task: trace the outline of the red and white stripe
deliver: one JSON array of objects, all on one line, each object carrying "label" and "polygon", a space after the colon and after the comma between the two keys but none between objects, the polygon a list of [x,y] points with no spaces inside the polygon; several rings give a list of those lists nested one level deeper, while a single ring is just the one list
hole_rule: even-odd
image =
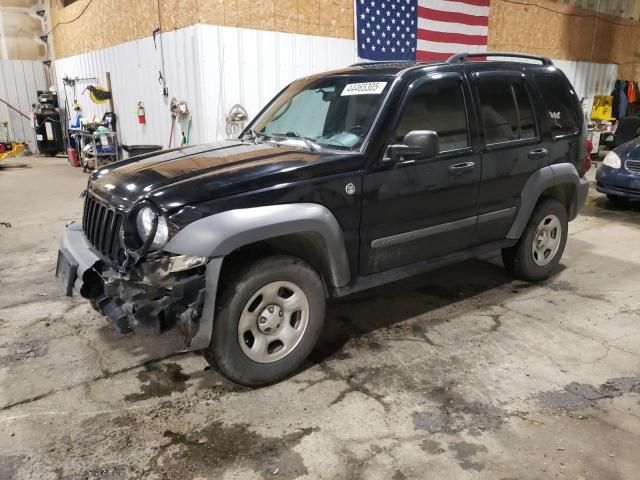
[{"label": "red and white stripe", "polygon": [[423,61],[443,60],[456,53],[469,52],[473,53],[486,51],[487,42],[489,7],[490,0],[418,0],[418,20],[416,61]]}]

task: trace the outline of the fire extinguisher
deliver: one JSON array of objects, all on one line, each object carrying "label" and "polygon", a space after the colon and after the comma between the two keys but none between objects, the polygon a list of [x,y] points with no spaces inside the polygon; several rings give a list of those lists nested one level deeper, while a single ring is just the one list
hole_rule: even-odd
[{"label": "fire extinguisher", "polygon": [[144,125],[146,124],[146,117],[145,110],[143,104],[143,102],[138,102],[137,110],[138,122],[139,124]]}]

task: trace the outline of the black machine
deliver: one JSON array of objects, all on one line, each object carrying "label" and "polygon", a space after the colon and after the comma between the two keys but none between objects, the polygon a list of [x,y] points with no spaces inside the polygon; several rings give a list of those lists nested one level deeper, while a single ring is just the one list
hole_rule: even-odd
[{"label": "black machine", "polygon": [[64,151],[65,147],[57,92],[45,91],[38,91],[38,104],[34,105],[34,125],[36,136],[38,150],[40,154],[47,155],[54,155],[60,152]]}]

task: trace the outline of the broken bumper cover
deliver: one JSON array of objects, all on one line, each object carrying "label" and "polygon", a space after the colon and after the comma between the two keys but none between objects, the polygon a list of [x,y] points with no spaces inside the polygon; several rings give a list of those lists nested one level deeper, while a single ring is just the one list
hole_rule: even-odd
[{"label": "broken bumper cover", "polygon": [[57,279],[66,295],[78,294],[92,302],[92,306],[106,316],[119,332],[124,333],[140,327],[149,327],[161,332],[177,326],[183,331],[188,349],[199,350],[208,347],[211,337],[218,279],[223,257],[209,259],[206,266],[173,274],[166,271],[166,264],[161,255],[153,261],[146,262],[130,274],[122,274],[104,263],[88,242],[80,225],[75,223],[67,227],[61,241],[56,272]]},{"label": "broken bumper cover", "polygon": [[588,179],[584,176],[580,177],[576,192],[577,196],[577,199],[575,212],[572,213],[570,220],[573,220],[578,214],[580,210],[584,205],[586,201],[588,194],[590,183]]},{"label": "broken bumper cover", "polygon": [[[88,275],[96,264],[101,260],[91,247],[83,232],[80,224],[76,223],[72,223],[65,230],[61,240],[56,276],[67,296],[71,296],[74,293],[82,295],[83,289]],[[64,261],[69,263],[70,270],[68,272],[61,272],[60,269],[64,267]],[[63,276],[64,273],[68,274]]]}]

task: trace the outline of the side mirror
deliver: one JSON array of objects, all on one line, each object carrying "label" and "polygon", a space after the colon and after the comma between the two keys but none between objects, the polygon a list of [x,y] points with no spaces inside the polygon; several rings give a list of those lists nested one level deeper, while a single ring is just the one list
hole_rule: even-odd
[{"label": "side mirror", "polygon": [[415,158],[426,159],[435,157],[439,152],[438,136],[436,132],[431,130],[413,130],[406,134],[401,144],[393,144],[388,147],[384,160],[385,163],[395,163],[402,160]]}]

